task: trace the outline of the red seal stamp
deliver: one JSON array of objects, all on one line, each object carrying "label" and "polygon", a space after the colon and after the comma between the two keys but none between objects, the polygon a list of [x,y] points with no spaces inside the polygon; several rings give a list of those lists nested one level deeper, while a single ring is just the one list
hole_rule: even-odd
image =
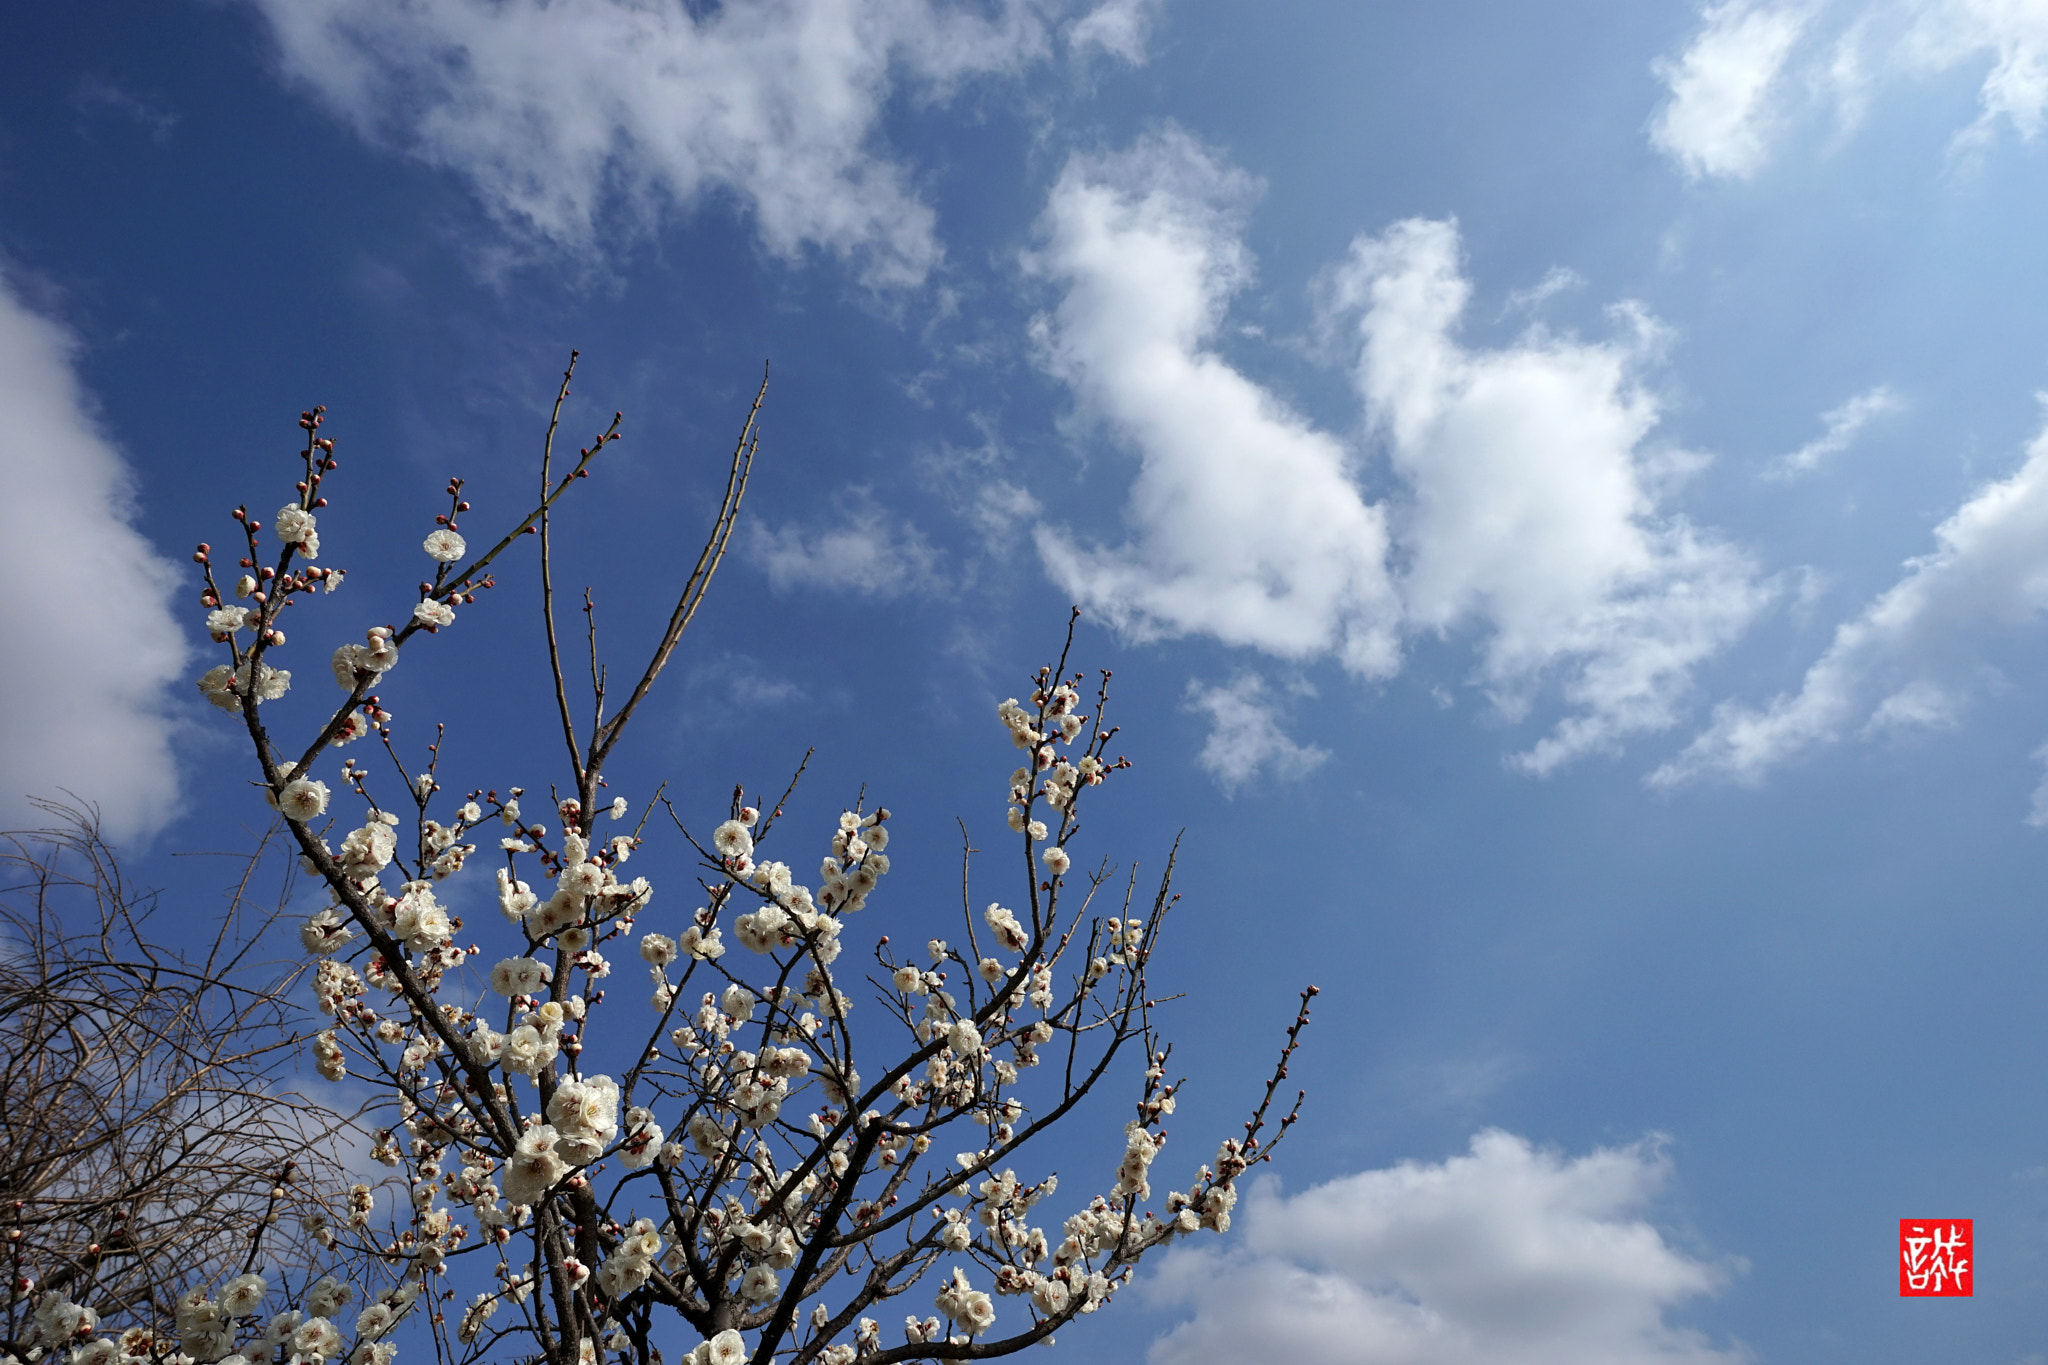
[{"label": "red seal stamp", "polygon": [[1900,1290],[1901,1296],[1972,1296],[1973,1285],[1972,1219],[1901,1219],[1899,1232]]}]

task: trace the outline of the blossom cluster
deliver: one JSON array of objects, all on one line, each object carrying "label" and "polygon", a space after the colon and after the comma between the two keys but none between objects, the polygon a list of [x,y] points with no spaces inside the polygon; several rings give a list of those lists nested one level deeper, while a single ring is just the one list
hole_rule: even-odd
[{"label": "blossom cluster", "polygon": [[35,1308],[28,1360],[54,1359],[57,1351],[68,1348],[67,1365],[138,1365],[142,1362],[215,1362],[219,1365],[254,1365],[282,1359],[302,1365],[391,1365],[397,1346],[386,1339],[420,1295],[418,1284],[400,1286],[375,1297],[354,1315],[353,1330],[346,1333],[338,1321],[355,1296],[355,1288],[327,1275],[304,1289],[299,1309],[265,1312],[271,1289],[263,1275],[247,1272],[231,1277],[210,1296],[202,1286],[190,1289],[173,1304],[169,1340],[147,1327],[130,1327],[113,1336],[99,1334],[100,1314],[54,1290],[43,1292]]}]

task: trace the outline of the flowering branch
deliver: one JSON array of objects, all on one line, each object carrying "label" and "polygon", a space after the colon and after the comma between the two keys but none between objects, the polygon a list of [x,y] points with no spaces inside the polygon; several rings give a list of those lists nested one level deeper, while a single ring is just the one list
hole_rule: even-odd
[{"label": "flowering branch", "polygon": [[[571,353],[543,442],[540,502],[493,549],[462,568],[462,480],[423,547],[439,566],[402,627],[379,626],[332,656],[347,699],[294,761],[276,755],[261,713],[291,686],[266,656],[285,645],[280,616],[341,576],[315,566],[320,484],[336,467],[320,408],[303,415],[305,479],[277,518],[278,562],[256,573],[259,523],[236,509],[248,551],[232,609],[200,546],[208,626],[229,656],[199,684],[210,700],[243,718],[267,795],[331,901],[303,926],[318,1005],[331,1021],[311,1049],[322,1076],[362,1075],[390,1111],[371,1154],[402,1172],[411,1197],[383,1241],[370,1234],[371,1197],[354,1193],[335,1243],[386,1258],[402,1278],[358,1317],[353,1345],[328,1316],[334,1293],[275,1315],[250,1348],[389,1365],[394,1325],[417,1301],[454,1302],[457,1284],[476,1291],[453,1322],[437,1308],[422,1324],[437,1360],[467,1364],[513,1347],[551,1365],[653,1364],[666,1317],[698,1334],[687,1365],[973,1360],[1013,1353],[1110,1301],[1146,1254],[1183,1235],[1228,1229],[1239,1175],[1269,1155],[1297,1119],[1299,1102],[1267,1132],[1268,1117],[1309,1011],[1306,991],[1265,1094],[1237,1138],[1153,1209],[1151,1178],[1181,1082],[1168,1080],[1148,966],[1171,909],[1177,843],[1145,911],[1133,869],[1115,898],[1107,859],[1069,889],[1084,802],[1130,764],[1112,753],[1107,670],[1084,714],[1084,675],[1069,671],[1075,617],[1058,656],[996,714],[1024,761],[1003,787],[1024,876],[1017,912],[995,900],[979,911],[964,821],[961,947],[933,938],[914,954],[875,938],[869,980],[880,1021],[856,1031],[837,967],[850,925],[890,872],[890,811],[858,799],[834,820],[815,879],[763,854],[797,781],[773,805],[734,794],[709,836],[692,836],[682,805],[656,794],[696,859],[701,904],[643,931],[653,885],[621,870],[643,848],[649,800],[631,834],[599,835],[598,820],[630,814],[624,796],[600,805],[604,767],[675,650],[728,550],[758,444],[765,374],[727,465],[719,510],[660,639],[623,705],[608,717],[592,595],[584,595],[593,693],[588,740],[579,742],[553,616],[552,505],[621,431],[619,415],[560,479],[551,452],[577,358]],[[528,815],[521,785],[441,799],[439,728],[425,773],[403,777],[415,811],[408,854],[354,759],[341,761],[341,785],[363,803],[362,823],[332,847],[323,829],[335,793],[312,772],[327,750],[375,731],[396,763],[392,718],[372,690],[416,634],[445,631],[492,581],[483,571],[524,532],[539,534],[549,673],[572,779],[550,809]],[[1051,1231],[1034,1220],[1060,1181],[1019,1177],[1014,1163],[1135,1053],[1143,1073],[1112,1171]],[[510,953],[484,956],[434,890],[463,872],[490,821],[502,823],[496,893]],[[871,1312],[932,1279],[937,1315],[910,1315],[893,1345]],[[617,950],[637,950],[653,990],[642,1007],[608,984]],[[1004,1335],[994,1332],[1002,1296],[1021,1299]]]}]

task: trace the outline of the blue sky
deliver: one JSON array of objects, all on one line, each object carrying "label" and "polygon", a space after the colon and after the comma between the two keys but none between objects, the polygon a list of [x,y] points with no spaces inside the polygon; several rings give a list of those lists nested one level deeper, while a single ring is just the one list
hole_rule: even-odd
[{"label": "blue sky", "polygon": [[[892,914],[915,936],[945,912],[962,819],[995,837],[1011,756],[992,710],[1056,644],[1069,602],[1084,605],[1081,662],[1113,668],[1134,774],[1087,834],[1097,853],[1152,868],[1184,828],[1179,925],[1160,966],[1189,992],[1173,1027],[1193,1082],[1178,1121],[1202,1150],[1250,1096],[1303,982],[1325,992],[1299,1066],[1308,1116],[1231,1240],[1162,1266],[1146,1295],[1061,1340],[1061,1358],[1175,1364],[1258,1350],[1315,1363],[2040,1361],[2048,1272],[2048,1113],[2041,999],[2048,576],[2048,259],[2041,253],[2048,7],[2014,0],[1404,5],[671,0],[262,0],[134,6],[86,1],[23,11],[0,52],[0,559],[10,651],[0,801],[67,788],[99,803],[145,878],[199,898],[210,876],[172,853],[235,847],[263,817],[232,736],[189,683],[210,661],[185,554],[287,494],[297,412],[325,402],[343,462],[322,558],[351,570],[325,628],[339,640],[404,600],[445,477],[466,476],[477,527],[520,514],[562,359],[583,350],[569,430],[591,436],[620,408],[629,434],[565,518],[567,580],[596,584],[601,627],[625,656],[656,631],[765,358],[775,373],[739,546],[614,781],[640,800],[664,777],[709,810],[736,781],[767,788],[817,745],[805,792],[823,821],[863,783],[898,813]],[[528,565],[391,680],[404,743],[445,719],[465,786],[551,780]],[[1983,1277],[1970,1301],[1900,1301],[1892,1286],[1897,1218],[1974,1217]]]}]

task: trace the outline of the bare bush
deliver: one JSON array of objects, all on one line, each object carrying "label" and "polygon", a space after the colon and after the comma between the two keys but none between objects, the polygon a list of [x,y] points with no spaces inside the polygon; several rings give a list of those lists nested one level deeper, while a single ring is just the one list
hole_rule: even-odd
[{"label": "bare bush", "polygon": [[[297,967],[280,970],[255,956],[266,914],[251,903],[250,879],[263,859],[252,855],[212,935],[193,946],[167,945],[149,929],[155,897],[130,888],[91,811],[45,802],[51,828],[0,835],[0,1156],[0,1236],[5,1239],[9,1284],[0,1321],[0,1353],[26,1353],[37,1335],[32,1308],[53,1293],[103,1318],[168,1331],[177,1295],[194,1280],[218,1276],[250,1261],[270,1220],[286,1209],[304,1213],[321,1187],[338,1188],[336,1157],[348,1118],[289,1090],[303,1013],[288,997]],[[305,1262],[307,1249],[289,1232],[270,1235],[269,1262],[285,1271]]]}]

